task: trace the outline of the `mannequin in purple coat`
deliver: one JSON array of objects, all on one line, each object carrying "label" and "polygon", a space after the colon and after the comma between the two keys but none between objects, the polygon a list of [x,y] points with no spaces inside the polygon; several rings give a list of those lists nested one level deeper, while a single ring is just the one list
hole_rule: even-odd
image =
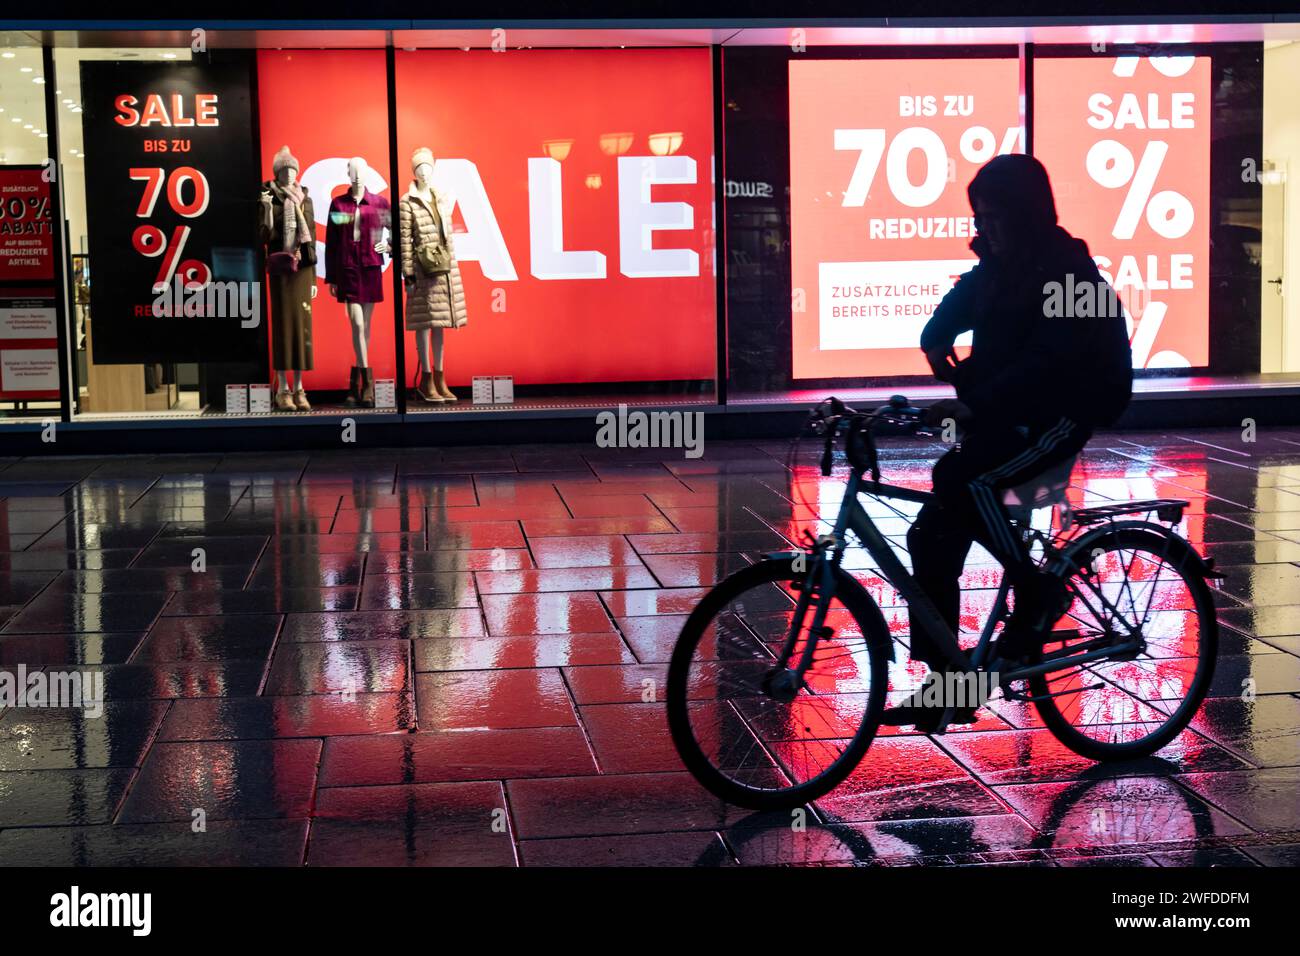
[{"label": "mannequin in purple coat", "polygon": [[373,408],[373,375],[368,358],[372,316],[375,303],[382,300],[382,257],[390,251],[390,244],[383,236],[383,228],[391,229],[391,212],[388,200],[367,190],[364,183],[369,166],[362,157],[353,157],[348,164],[349,190],[332,201],[326,233],[326,273],[332,295],[343,305],[350,323],[356,364],[350,377],[347,404]]}]

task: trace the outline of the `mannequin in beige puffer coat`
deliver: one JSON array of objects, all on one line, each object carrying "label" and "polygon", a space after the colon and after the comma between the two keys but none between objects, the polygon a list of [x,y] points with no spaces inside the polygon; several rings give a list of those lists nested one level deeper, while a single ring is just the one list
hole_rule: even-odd
[{"label": "mannequin in beige puffer coat", "polygon": [[[428,403],[454,402],[458,398],[446,385],[443,369],[443,329],[464,327],[468,321],[465,296],[449,223],[452,204],[441,200],[432,188],[432,153],[422,147],[412,156],[412,165],[416,178],[399,204],[401,247],[401,265],[406,294],[405,327],[415,332],[421,373],[416,395]],[[416,249],[420,246],[445,245],[450,253],[450,273],[428,276],[419,265]]]}]

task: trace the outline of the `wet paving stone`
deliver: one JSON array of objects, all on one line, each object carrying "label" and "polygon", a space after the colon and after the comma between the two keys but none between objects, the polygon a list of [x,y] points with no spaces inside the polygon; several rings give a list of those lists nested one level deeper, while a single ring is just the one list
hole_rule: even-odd
[{"label": "wet paving stone", "polygon": [[320,740],[241,740],[237,741],[159,742],[150,750],[118,818],[123,823],[150,823],[168,821],[190,821],[199,809],[207,820],[277,818],[304,818],[309,815],[322,745]]},{"label": "wet paving stone", "polygon": [[188,661],[267,660],[281,624],[280,615],[232,615],[223,616],[163,617],[153,627],[132,658],[136,663],[154,663]]},{"label": "wet paving stone", "polygon": [[0,773],[0,833],[11,827],[39,827],[72,826],[108,823],[112,820],[136,771],[132,769],[113,768],[82,769],[17,770]]},{"label": "wet paving stone", "polygon": [[1179,785],[1173,777],[1123,777],[1052,783],[997,786],[996,792],[1038,832],[1032,845],[1042,848],[1102,847],[1111,848],[1128,845],[1168,843],[1247,833],[1249,829]]},{"label": "wet paving stone", "polygon": [[[1095,762],[1077,755],[1044,729],[988,733],[968,733],[935,738],[936,742],[986,784],[1072,780],[1096,766]],[[1185,731],[1155,756],[1133,760],[1108,763],[1105,768],[1116,776],[1169,775],[1199,770],[1245,770],[1244,761],[1196,733]]]},{"label": "wet paving stone", "polygon": [[211,820],[205,832],[195,833],[189,822],[100,826],[66,826],[0,830],[0,866],[122,867],[259,866],[295,867],[304,861],[308,826],[308,820]]},{"label": "wet paving stone", "polygon": [[416,674],[416,685],[420,727],[426,731],[570,726],[576,724],[576,715],[561,674],[557,669],[521,669],[496,671],[463,671]]},{"label": "wet paving stone", "polygon": [[338,693],[353,695],[364,693],[397,692],[408,690],[410,686],[410,642],[389,640],[372,642],[354,641],[350,642],[281,644],[276,651],[264,689],[266,695],[304,695]]},{"label": "wet paving stone", "polygon": [[38,708],[10,708],[0,715],[0,771],[108,768],[134,767],[139,765],[169,706],[166,701],[112,701],[104,704],[100,713],[84,709]]},{"label": "wet paving stone", "polygon": [[618,634],[603,634],[527,635],[497,638],[469,638],[462,640],[418,640],[412,643],[416,671],[443,671],[562,667],[630,664],[636,660]]},{"label": "wet paving stone", "polygon": [[178,700],[174,703],[159,732],[159,739],[173,741],[267,739],[401,733],[415,728],[415,705],[410,693],[358,693],[346,696],[339,694]]},{"label": "wet paving stone", "polygon": [[460,782],[320,789],[312,825],[307,864],[315,866],[512,866],[518,863],[501,783]]},{"label": "wet paving stone", "polygon": [[287,616],[279,639],[281,643],[310,643],[319,642],[430,639],[448,637],[477,637],[486,635],[482,613],[476,608],[464,609],[425,609],[414,611],[366,611],[351,613],[292,613]]},{"label": "wet paving stone", "polygon": [[320,786],[339,787],[578,775],[598,772],[583,732],[577,726],[498,730],[484,730],[331,738],[325,743]]},{"label": "wet paving stone", "polygon": [[544,840],[521,840],[519,846],[521,865],[533,867],[561,866],[566,867],[710,867],[735,865],[735,860],[718,834],[707,831],[680,833],[664,833]]},{"label": "wet paving stone", "polygon": [[1224,773],[1186,774],[1175,779],[1208,802],[1230,814],[1256,831],[1289,830],[1300,828],[1300,766]]}]

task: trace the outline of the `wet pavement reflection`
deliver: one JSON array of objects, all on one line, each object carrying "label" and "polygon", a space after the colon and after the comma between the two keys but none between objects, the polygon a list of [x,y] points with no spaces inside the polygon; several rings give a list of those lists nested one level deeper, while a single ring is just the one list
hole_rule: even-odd
[{"label": "wet pavement reflection", "polygon": [[[1191,501],[1178,529],[1226,575],[1212,583],[1221,637],[1210,696],[1189,727],[1155,757],[1100,766],[1061,746],[1030,705],[994,699],[971,724],[938,737],[887,727],[846,782],[806,809],[806,828],[719,802],[686,773],[669,738],[663,701],[669,658],[685,618],[713,583],[833,521],[846,472],[843,460],[823,479],[810,446],[790,471],[787,442],[711,442],[694,461],[670,450],[621,450],[572,445],[0,461],[0,691],[72,674],[104,689],[102,709],[28,706],[0,693],[0,865],[843,865],[1218,866],[1295,865],[1300,857],[1300,431],[1264,430],[1249,444],[1235,431],[1097,435],[1078,463],[1069,496],[1076,507],[1136,498],[1179,497]],[[792,724],[725,692],[754,670],[718,633],[691,683],[691,719],[752,735],[753,747],[714,754],[759,781],[816,758],[812,743],[850,737],[864,697],[863,676],[851,651],[817,677],[823,705]],[[1154,720],[1180,696],[1199,637],[1184,596],[1156,588],[1148,661],[1083,694],[1072,720],[1083,729],[1119,719]],[[918,687],[926,669],[907,660],[907,609],[862,551],[849,551],[844,564],[880,605],[896,646],[887,676],[891,701]],[[961,621],[969,644],[992,604],[999,572],[978,546],[966,565]],[[885,473],[895,483],[924,488],[941,444],[896,439],[881,449]],[[760,644],[789,617],[790,595],[776,587],[738,612]],[[912,506],[867,505],[901,556]],[[858,635],[844,610],[832,623],[850,646]]]}]

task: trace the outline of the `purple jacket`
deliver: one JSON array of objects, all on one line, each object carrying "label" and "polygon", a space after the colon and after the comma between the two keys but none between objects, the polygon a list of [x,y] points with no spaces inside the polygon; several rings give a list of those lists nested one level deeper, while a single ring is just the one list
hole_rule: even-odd
[{"label": "purple jacket", "polygon": [[391,213],[389,199],[365,190],[360,201],[355,201],[350,190],[333,199],[330,206],[325,235],[325,268],[327,280],[332,282],[341,275],[346,267],[382,267],[384,257],[373,249],[383,238],[383,227],[391,227]]}]

